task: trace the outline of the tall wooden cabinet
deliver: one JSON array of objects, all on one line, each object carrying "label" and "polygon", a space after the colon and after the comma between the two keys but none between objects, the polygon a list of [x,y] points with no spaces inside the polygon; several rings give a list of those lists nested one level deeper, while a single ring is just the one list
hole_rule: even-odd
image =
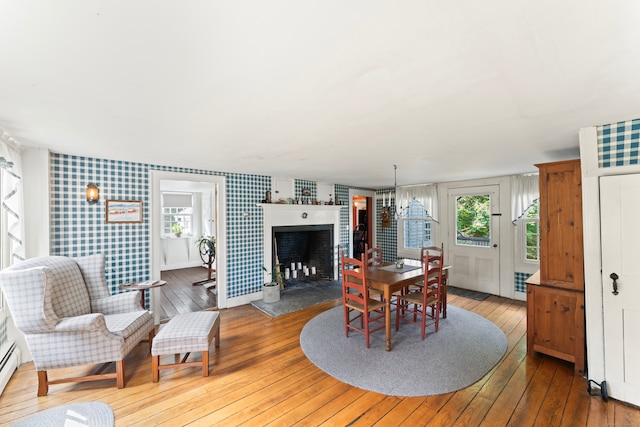
[{"label": "tall wooden cabinet", "polygon": [[540,204],[540,270],[527,280],[527,347],[529,355],[539,352],[574,363],[576,372],[584,373],[585,367],[584,262],[583,258],[581,170],[579,159],[535,165],[539,168]]}]

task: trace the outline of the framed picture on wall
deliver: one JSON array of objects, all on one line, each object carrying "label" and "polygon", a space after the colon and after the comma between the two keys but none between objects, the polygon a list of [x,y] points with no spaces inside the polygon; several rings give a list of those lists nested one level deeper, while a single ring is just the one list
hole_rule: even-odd
[{"label": "framed picture on wall", "polygon": [[106,200],[106,223],[142,223],[142,201],[138,200]]}]

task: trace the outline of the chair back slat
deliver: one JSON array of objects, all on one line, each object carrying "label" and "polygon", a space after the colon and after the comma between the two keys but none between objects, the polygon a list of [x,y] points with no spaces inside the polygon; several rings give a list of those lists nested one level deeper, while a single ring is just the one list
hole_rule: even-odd
[{"label": "chair back slat", "polygon": [[376,266],[382,264],[382,248],[380,244],[376,246],[369,248],[367,244],[365,244],[365,251],[363,254],[363,261],[369,266]]},{"label": "chair back slat", "polygon": [[365,268],[362,261],[354,258],[345,257],[343,252],[342,255],[342,278],[343,300],[345,304],[352,302],[359,304],[366,308],[368,305],[368,289],[366,282]]},{"label": "chair back slat", "polygon": [[430,246],[428,247],[423,247],[421,251],[421,260],[424,264],[425,271],[424,280],[424,304],[427,305],[427,302],[435,297],[439,302],[441,298],[443,279],[444,253],[443,246]]}]

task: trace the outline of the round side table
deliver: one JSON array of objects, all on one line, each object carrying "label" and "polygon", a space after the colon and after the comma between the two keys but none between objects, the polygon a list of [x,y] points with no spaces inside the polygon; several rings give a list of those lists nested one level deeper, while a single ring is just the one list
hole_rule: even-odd
[{"label": "round side table", "polygon": [[145,309],[145,294],[146,290],[162,286],[167,284],[167,282],[163,280],[150,280],[146,281],[137,283],[132,283],[124,284],[120,285],[120,289],[125,290],[139,290],[141,293],[141,306]]}]

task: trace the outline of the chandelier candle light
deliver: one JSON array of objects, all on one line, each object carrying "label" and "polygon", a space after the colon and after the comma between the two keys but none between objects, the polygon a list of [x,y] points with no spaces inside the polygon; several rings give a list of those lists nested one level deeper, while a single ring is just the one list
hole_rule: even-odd
[{"label": "chandelier candle light", "polygon": [[[398,198],[397,173],[397,165],[394,164],[394,193],[389,192],[388,207],[389,208],[391,207],[391,203],[392,193],[395,200],[395,208],[393,214],[394,219],[397,220],[405,216],[406,212],[406,208],[403,208]],[[383,193],[383,201],[382,206],[385,207],[385,197]]]}]

